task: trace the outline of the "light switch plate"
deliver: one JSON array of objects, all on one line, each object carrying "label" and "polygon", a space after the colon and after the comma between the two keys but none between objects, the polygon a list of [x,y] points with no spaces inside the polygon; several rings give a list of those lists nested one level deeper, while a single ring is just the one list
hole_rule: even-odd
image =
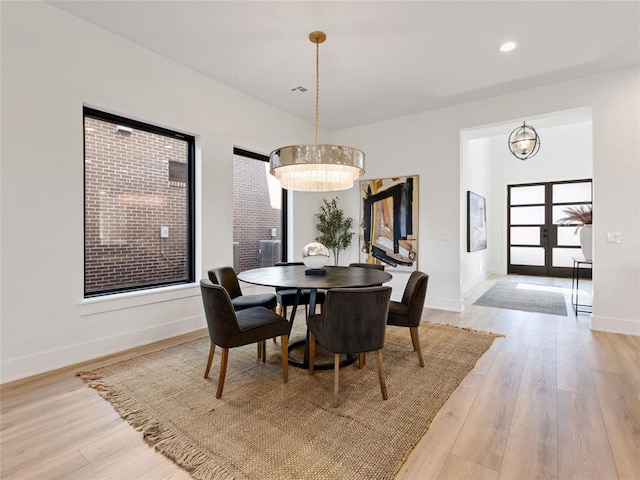
[{"label": "light switch plate", "polygon": [[613,243],[617,244],[621,243],[621,232],[608,232],[607,235],[607,239],[608,243]]}]

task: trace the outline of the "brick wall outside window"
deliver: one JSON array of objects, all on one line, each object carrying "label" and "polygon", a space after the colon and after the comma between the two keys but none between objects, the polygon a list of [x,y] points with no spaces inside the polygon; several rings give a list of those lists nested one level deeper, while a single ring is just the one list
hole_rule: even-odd
[{"label": "brick wall outside window", "polygon": [[[156,283],[168,283],[187,279],[187,237],[188,229],[187,190],[185,182],[169,182],[169,162],[187,163],[187,141],[135,129],[130,133],[117,131],[114,123],[85,116],[85,294]],[[169,227],[169,237],[161,239],[160,226]]]},{"label": "brick wall outside window", "polygon": [[[235,268],[239,271],[273,265],[273,261],[268,261],[266,256],[268,252],[265,244],[259,241],[281,240],[282,208],[272,208],[270,201],[267,180],[268,171],[265,167],[266,162],[236,155],[234,159],[233,182],[234,195],[233,210],[233,241],[237,243],[237,255]],[[281,245],[279,242],[276,246],[276,257],[272,259],[279,262]],[[271,237],[271,228],[276,228],[276,237]],[[281,195],[280,189],[277,194]]]}]

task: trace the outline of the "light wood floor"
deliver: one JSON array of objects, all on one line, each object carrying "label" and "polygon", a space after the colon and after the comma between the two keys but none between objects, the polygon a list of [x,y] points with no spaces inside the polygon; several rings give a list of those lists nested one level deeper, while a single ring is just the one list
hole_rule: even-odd
[{"label": "light wood floor", "polygon": [[[503,333],[447,402],[397,475],[397,479],[570,479],[640,479],[640,338],[590,331],[588,314],[575,317],[567,299],[569,315],[565,317],[473,306],[473,301],[495,282],[494,278],[475,288],[466,299],[466,310],[461,314],[432,310],[425,311],[424,319],[436,323],[446,323]],[[59,371],[4,385],[1,390],[1,479],[138,479],[142,480],[189,479],[188,474],[146,445],[141,436],[114,412],[110,405],[73,374],[78,370],[92,368],[204,335],[203,331]],[[546,279],[547,285],[569,295],[570,281]]]}]

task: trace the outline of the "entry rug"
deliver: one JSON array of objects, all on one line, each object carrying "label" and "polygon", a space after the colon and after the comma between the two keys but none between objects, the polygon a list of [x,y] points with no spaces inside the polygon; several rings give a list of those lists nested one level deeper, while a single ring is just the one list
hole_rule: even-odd
[{"label": "entry rug", "polygon": [[215,397],[220,356],[217,348],[210,379],[203,378],[209,346],[209,337],[192,341],[79,375],[113,405],[123,418],[140,431],[148,443],[186,470],[197,480],[244,479],[276,480],[321,479],[392,479],[416,444],[427,431],[433,418],[462,380],[499,335],[450,326],[423,323],[419,328],[425,368],[419,367],[407,328],[388,327],[383,357],[389,400],[382,400],[378,381],[375,355],[367,354],[366,364],[361,371],[353,364],[340,370],[340,407],[332,408],[333,370],[319,371],[311,378],[305,369],[289,368],[289,383],[282,383],[279,346],[268,340],[266,364],[257,359],[255,344],[231,349],[223,395],[218,401]]},{"label": "entry rug", "polygon": [[554,287],[525,283],[518,283],[511,281],[500,281],[495,284],[477,300],[473,303],[476,305],[507,309],[556,315],[567,316],[567,311],[565,298],[564,294],[558,292],[548,291]]}]

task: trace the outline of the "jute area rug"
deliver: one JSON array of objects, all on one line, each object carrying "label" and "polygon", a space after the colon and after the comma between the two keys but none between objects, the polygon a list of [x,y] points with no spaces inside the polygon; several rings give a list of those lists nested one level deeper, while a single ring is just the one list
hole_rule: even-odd
[{"label": "jute area rug", "polygon": [[567,316],[567,311],[565,297],[562,293],[550,291],[543,285],[521,283],[505,280],[496,283],[475,302],[474,305],[486,306],[507,309],[556,315]]},{"label": "jute area rug", "polygon": [[257,360],[255,344],[230,350],[226,381],[221,399],[215,399],[220,353],[216,351],[210,379],[203,379],[209,344],[207,337],[81,374],[84,380],[110,402],[123,418],[142,432],[146,441],[190,473],[194,479],[367,479],[392,479],[414,446],[426,432],[434,416],[498,335],[443,325],[421,324],[420,335],[425,367],[420,369],[407,328],[388,327],[383,357],[389,400],[382,399],[378,382],[375,355],[367,353],[366,366],[360,371],[354,364],[340,370],[340,407],[332,408],[333,371],[319,371],[312,377],[304,370],[290,367],[288,385],[282,382],[279,345],[267,342],[267,362]]}]

